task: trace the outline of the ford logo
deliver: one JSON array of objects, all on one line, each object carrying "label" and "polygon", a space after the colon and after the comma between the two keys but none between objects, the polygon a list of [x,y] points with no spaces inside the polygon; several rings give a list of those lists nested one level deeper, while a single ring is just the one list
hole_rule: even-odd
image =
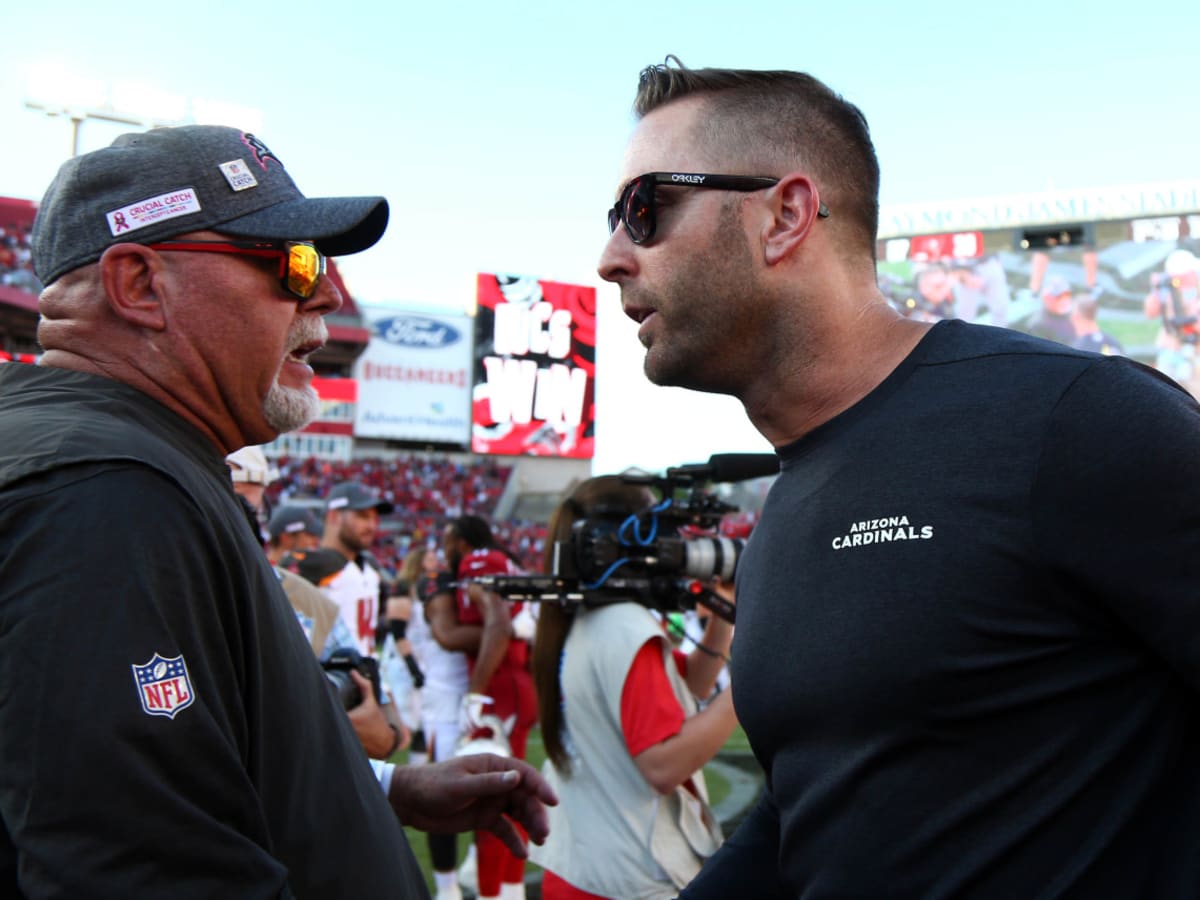
[{"label": "ford logo", "polygon": [[374,325],[376,334],[382,339],[390,343],[406,347],[434,349],[450,346],[460,341],[462,336],[459,330],[442,321],[420,316],[407,315],[390,317],[376,321]]}]

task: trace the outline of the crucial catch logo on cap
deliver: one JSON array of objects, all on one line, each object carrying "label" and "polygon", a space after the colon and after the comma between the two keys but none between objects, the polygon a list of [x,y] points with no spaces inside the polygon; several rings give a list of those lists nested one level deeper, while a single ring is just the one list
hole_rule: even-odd
[{"label": "crucial catch logo on cap", "polygon": [[123,233],[135,231],[158,222],[201,211],[200,202],[194,190],[188,187],[145,199],[113,211],[108,212],[106,216],[111,234],[115,237],[120,237]]},{"label": "crucial catch logo on cap", "polygon": [[145,664],[132,666],[141,704],[146,715],[163,716],[173,719],[179,712],[193,704],[194,694],[185,662],[182,656],[166,658],[157,653]]}]

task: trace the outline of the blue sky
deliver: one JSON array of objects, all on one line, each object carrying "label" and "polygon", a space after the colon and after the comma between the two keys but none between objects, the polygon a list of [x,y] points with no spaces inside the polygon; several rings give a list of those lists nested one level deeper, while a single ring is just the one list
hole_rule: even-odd
[{"label": "blue sky", "polygon": [[[705,459],[712,452],[767,449],[733,400],[653,388],[642,377],[634,326],[619,314],[618,293],[594,275],[622,148],[632,128],[630,105],[639,69],[674,52],[687,64],[802,69],[819,77],[862,108],[870,122],[883,170],[882,202],[892,204],[1200,178],[1200,3],[1169,0],[1152,4],[1052,3],[1034,9],[1020,4],[823,2],[543,3],[374,4],[297,2],[259,5],[212,0],[203,4],[24,2],[5,12],[5,51],[0,67],[0,195],[38,198],[71,145],[69,124],[26,109],[33,73],[52,65],[108,85],[133,81],[176,95],[251,107],[262,112],[261,134],[307,194],[383,194],[393,206],[390,230],[378,247],[340,264],[359,302],[428,310],[461,310],[471,297],[475,271],[501,271],[598,286],[601,292],[596,472],[637,464],[652,468]],[[90,121],[80,129],[83,150],[106,144],[124,128]]]}]

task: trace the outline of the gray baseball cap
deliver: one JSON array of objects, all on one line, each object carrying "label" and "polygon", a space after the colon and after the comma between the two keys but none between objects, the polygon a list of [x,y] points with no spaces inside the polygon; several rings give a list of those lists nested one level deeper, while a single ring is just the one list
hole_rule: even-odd
[{"label": "gray baseball cap", "polygon": [[394,512],[394,504],[382,498],[373,490],[357,482],[344,482],[333,486],[326,497],[326,510],[330,511],[342,509],[361,510],[374,508],[384,515]]},{"label": "gray baseball cap", "polygon": [[32,248],[35,271],[46,286],[67,272],[98,260],[106,248],[119,242],[152,243],[195,231],[212,230],[234,237],[276,240],[312,240],[324,255],[337,256],[363,251],[380,240],[388,221],[388,203],[383,197],[305,198],[275,155],[257,136],[227,126],[190,125],[120,135],[110,146],[64,162],[41,202],[33,225]]},{"label": "gray baseball cap", "polygon": [[323,527],[319,518],[309,509],[293,505],[288,505],[280,508],[273,513],[268,523],[268,532],[272,540],[277,540],[284,534],[293,534],[304,532],[319,537],[323,536]]}]

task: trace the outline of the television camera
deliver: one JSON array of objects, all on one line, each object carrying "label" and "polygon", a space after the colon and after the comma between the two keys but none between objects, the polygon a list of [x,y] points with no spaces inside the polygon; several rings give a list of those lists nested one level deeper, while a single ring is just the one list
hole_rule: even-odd
[{"label": "television camera", "polygon": [[713,534],[724,515],[738,510],[703,488],[708,482],[732,482],[773,475],[778,473],[778,458],[773,454],[716,454],[706,463],[669,468],[664,476],[627,474],[621,478],[628,484],[646,485],[661,498],[640,513],[598,510],[573,524],[570,539],[554,542],[552,572],[545,575],[484,576],[473,580],[508,601],[550,602],[591,607],[632,600],[660,611],[681,611],[702,604],[727,621],[734,622],[734,606],[706,586],[713,576],[731,581],[745,541]]}]

